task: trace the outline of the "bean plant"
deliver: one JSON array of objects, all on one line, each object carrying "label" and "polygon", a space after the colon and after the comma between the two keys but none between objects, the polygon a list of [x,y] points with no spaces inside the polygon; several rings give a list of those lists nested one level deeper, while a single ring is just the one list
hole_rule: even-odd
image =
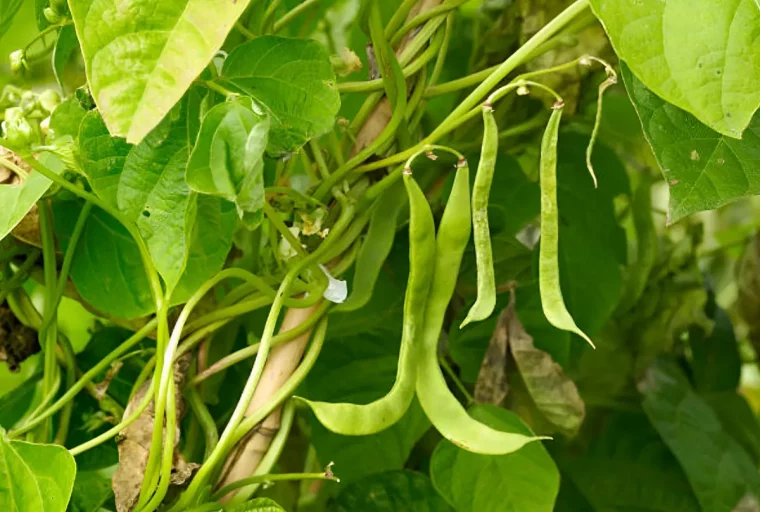
[{"label": "bean plant", "polygon": [[587,511],[760,511],[760,374],[756,363],[760,340],[760,209],[753,195],[760,193],[760,3],[749,0],[0,0],[0,53],[6,52],[0,107],[0,510],[35,512],[94,511],[512,512]]}]

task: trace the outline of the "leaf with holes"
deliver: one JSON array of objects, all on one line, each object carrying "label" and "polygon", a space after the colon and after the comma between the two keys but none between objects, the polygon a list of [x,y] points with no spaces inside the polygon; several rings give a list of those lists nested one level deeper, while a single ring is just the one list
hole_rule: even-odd
[{"label": "leaf with holes", "polygon": [[158,2],[150,0],[126,0],[118,2],[105,2],[97,0],[70,0],[69,4],[84,57],[89,86],[111,134],[125,138],[131,143],[139,143],[165,116],[181,97],[221,47],[235,22],[245,10],[249,2],[245,0],[178,0]]},{"label": "leaf with holes", "polygon": [[660,97],[686,111],[714,130],[729,137],[740,138],[760,104],[760,39],[756,30],[760,22],[760,10],[755,0],[637,0],[591,0],[592,8],[603,24],[620,58],[626,62],[637,77]]},{"label": "leaf with holes", "polygon": [[695,212],[717,208],[745,196],[760,193],[760,114],[754,116],[741,141],[719,133],[706,126],[691,115],[657,96],[632,74],[627,66],[622,65],[622,75],[630,96],[637,110],[646,136],[670,189],[670,198],[668,220],[673,223]]}]

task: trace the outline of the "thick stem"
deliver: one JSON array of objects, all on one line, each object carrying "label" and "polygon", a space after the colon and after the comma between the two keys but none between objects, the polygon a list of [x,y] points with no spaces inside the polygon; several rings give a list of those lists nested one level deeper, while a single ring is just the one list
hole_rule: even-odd
[{"label": "thick stem", "polygon": [[[311,334],[311,329],[287,343],[276,347],[271,351],[258,386],[246,411],[246,416],[250,415],[267,402],[272,395],[279,389],[296,369],[300,361]],[[223,487],[249,476],[253,473],[266,453],[275,433],[279,430],[282,409],[277,407],[253,432],[251,436],[231,454],[217,486]],[[310,318],[317,306],[304,309],[289,309],[284,316],[280,332],[284,332],[293,329]],[[232,497],[228,495],[225,499]]]}]

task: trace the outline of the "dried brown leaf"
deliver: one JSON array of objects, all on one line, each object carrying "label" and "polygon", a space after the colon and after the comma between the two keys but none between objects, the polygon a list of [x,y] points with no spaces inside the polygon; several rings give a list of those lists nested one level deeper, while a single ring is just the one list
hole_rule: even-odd
[{"label": "dried brown leaf", "polygon": [[[152,401],[145,411],[130,425],[121,432],[118,448],[119,456],[119,465],[112,478],[112,487],[118,512],[130,512],[137,502],[150,451],[155,415],[154,403]],[[172,485],[181,485],[188,480],[199,466],[184,459],[177,449],[180,436],[179,425],[175,434],[174,462],[171,479]],[[174,364],[175,395],[177,415],[181,417],[184,412],[184,402],[181,391],[187,376],[188,369],[193,355],[187,352]],[[125,412],[127,416],[138,406],[149,389],[149,383],[145,383],[130,400]]]}]

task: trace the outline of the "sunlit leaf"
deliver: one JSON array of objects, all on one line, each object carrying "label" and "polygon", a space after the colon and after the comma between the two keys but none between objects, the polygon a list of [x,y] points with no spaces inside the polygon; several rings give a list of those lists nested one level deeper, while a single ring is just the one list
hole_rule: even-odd
[{"label": "sunlit leaf", "polygon": [[661,98],[687,111],[716,132],[739,139],[760,104],[760,40],[755,29],[760,21],[760,10],[755,0],[669,0],[665,2],[658,0],[592,0],[591,5],[603,24],[618,54],[630,67],[633,73]]},{"label": "sunlit leaf", "polygon": [[158,3],[148,0],[128,0],[116,3],[96,0],[71,0],[69,3],[84,56],[88,81],[93,95],[111,134],[125,138],[131,143],[139,143],[165,116],[177,102],[219,49],[233,25],[248,5],[249,1],[180,0]]}]

